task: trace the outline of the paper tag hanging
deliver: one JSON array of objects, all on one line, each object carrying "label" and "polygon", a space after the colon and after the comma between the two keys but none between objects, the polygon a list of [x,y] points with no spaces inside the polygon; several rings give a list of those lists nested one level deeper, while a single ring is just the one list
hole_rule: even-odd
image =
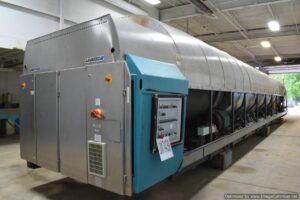
[{"label": "paper tag hanging", "polygon": [[173,157],[174,157],[174,156],[171,144],[169,138],[170,137],[166,137],[162,138],[157,138],[156,141],[160,157],[161,161],[164,161]]}]

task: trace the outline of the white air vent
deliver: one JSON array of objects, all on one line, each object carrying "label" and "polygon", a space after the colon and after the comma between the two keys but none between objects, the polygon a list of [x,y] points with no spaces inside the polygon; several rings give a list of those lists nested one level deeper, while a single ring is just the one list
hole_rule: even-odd
[{"label": "white air vent", "polygon": [[96,175],[96,176],[105,177],[106,173],[106,143],[97,142],[93,141],[88,141],[88,166],[89,174]]}]

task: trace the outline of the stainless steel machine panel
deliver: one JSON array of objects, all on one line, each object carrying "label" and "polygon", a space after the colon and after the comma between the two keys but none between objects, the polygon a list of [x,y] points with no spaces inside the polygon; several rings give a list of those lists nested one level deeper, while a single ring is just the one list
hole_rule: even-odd
[{"label": "stainless steel machine panel", "polygon": [[34,81],[35,77],[34,74],[27,74],[29,75],[24,75],[20,76],[20,84],[22,84],[26,87],[21,88],[20,91],[20,119],[21,117],[20,124],[20,138],[21,142],[20,143],[21,157],[26,160],[33,163],[36,163],[36,136],[34,130],[34,92],[35,94],[34,87]]},{"label": "stainless steel machine panel", "polygon": [[65,175],[86,183],[87,181],[87,156],[86,121],[86,86],[87,76],[85,68],[75,68],[77,69],[65,70],[60,72],[59,81],[59,91],[60,95],[59,100],[59,117],[60,121],[59,126],[59,134],[60,156],[60,167],[61,173]]},{"label": "stainless steel machine panel", "polygon": [[48,73],[44,73],[36,74],[35,83],[35,116],[36,114],[35,120],[37,144],[37,164],[46,168],[50,169],[54,171],[58,171],[58,130],[57,123],[58,125],[57,112],[57,106],[58,102],[57,91],[57,72],[50,72]]},{"label": "stainless steel machine panel", "polygon": [[230,63],[226,57],[225,56],[223,57],[220,56],[220,60],[223,67],[224,73],[224,85],[227,90],[229,90],[233,88],[236,89],[236,85],[235,74],[233,73],[235,69],[234,68]]},{"label": "stainless steel machine panel", "polygon": [[33,71],[52,71],[60,69],[83,67],[92,58],[102,57],[102,62],[111,62],[113,59],[113,55],[110,51],[113,46],[116,50],[117,48],[116,40],[111,37],[117,38],[114,34],[116,33],[112,31],[112,22],[111,17],[109,15],[74,26],[72,26],[67,28],[36,39],[28,42],[26,49],[26,53],[23,64],[27,66],[26,70],[24,67],[24,73],[29,73]]},{"label": "stainless steel machine panel", "polygon": [[[123,159],[128,145],[125,138],[130,134],[125,128],[125,121],[129,113],[125,113],[125,108],[129,101],[128,95],[129,82],[126,83],[126,79],[128,80],[129,75],[124,63],[119,63],[114,63],[98,65],[88,66],[87,71],[89,79],[87,85],[88,89],[87,100],[87,141],[93,141],[105,145],[106,155],[103,156],[102,162],[106,164],[105,168],[106,168],[105,176],[98,176],[93,173],[89,173],[88,178],[88,183],[121,194],[126,194],[127,183],[126,178],[131,179],[131,173],[126,167],[127,163],[132,161]],[[101,110],[102,115],[102,119],[93,118],[91,114],[95,109]],[[106,77],[111,77],[109,82]]]},{"label": "stainless steel machine panel", "polygon": [[[24,59],[24,68],[23,73],[27,73],[58,70],[69,68],[74,68],[97,63],[109,63],[115,61],[122,61],[125,54],[132,54],[147,58],[165,62],[177,64],[180,69],[189,81],[189,88],[219,91],[230,91],[241,92],[241,87],[243,87],[243,91],[251,93],[259,93],[266,90],[268,94],[279,94],[283,95],[285,91],[279,82],[270,80],[268,76],[264,76],[265,82],[268,83],[261,86],[258,82],[253,82],[245,67],[246,66],[251,67],[222,51],[210,46],[180,30],[171,27],[157,20],[144,16],[111,17],[110,14],[102,17],[61,30],[41,37],[28,42]],[[229,66],[238,66],[242,75],[233,73],[231,75],[226,72],[236,71]],[[231,65],[227,65],[226,60],[223,62],[226,57],[232,64],[232,60],[238,63]],[[258,70],[252,71],[255,75],[258,74]],[[230,80],[235,76],[235,83]],[[142,46],[147,46],[147,48],[139,48]],[[253,89],[259,87],[259,91]],[[101,61],[99,62],[89,62],[91,61]]]},{"label": "stainless steel machine panel", "polygon": [[224,70],[228,71],[225,73],[232,73],[235,78],[234,77],[235,83],[235,85],[236,91],[241,92],[243,91],[244,87],[244,79],[242,69],[241,71],[240,67],[232,57],[228,56],[227,58],[231,66],[231,68],[224,68]]}]

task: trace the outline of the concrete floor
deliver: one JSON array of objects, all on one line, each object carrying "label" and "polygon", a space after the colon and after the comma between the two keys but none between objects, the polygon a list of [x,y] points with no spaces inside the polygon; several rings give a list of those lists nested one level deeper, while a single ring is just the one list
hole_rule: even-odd
[{"label": "concrete floor", "polygon": [[[210,168],[203,164],[196,168],[192,169],[177,177],[175,181],[165,181],[159,184],[137,196],[137,199],[150,199],[148,200],[165,199],[179,200],[188,199],[207,199],[211,200],[216,199],[224,199],[224,194],[233,193],[256,193],[254,194],[263,193],[300,193],[300,108],[291,110],[282,125],[273,127],[274,131],[270,136],[266,138],[255,135],[249,137],[246,141],[239,144],[233,149],[234,164],[228,169],[224,171]],[[89,185],[82,184],[58,174],[42,168],[35,170],[27,169],[25,161],[19,159],[19,140],[15,135],[14,137],[0,138],[0,200],[17,200],[22,199],[43,200],[47,199],[52,200],[76,200],[89,199],[94,200],[105,199],[123,199],[119,196]]]}]

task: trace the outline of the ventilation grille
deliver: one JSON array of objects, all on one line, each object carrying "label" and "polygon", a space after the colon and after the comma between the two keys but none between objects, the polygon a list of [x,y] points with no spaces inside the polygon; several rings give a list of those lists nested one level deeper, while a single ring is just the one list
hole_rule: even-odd
[{"label": "ventilation grille", "polygon": [[89,173],[97,176],[104,177],[105,177],[106,173],[106,168],[105,149],[105,143],[102,143],[93,141],[89,141],[88,144],[88,165]]}]

